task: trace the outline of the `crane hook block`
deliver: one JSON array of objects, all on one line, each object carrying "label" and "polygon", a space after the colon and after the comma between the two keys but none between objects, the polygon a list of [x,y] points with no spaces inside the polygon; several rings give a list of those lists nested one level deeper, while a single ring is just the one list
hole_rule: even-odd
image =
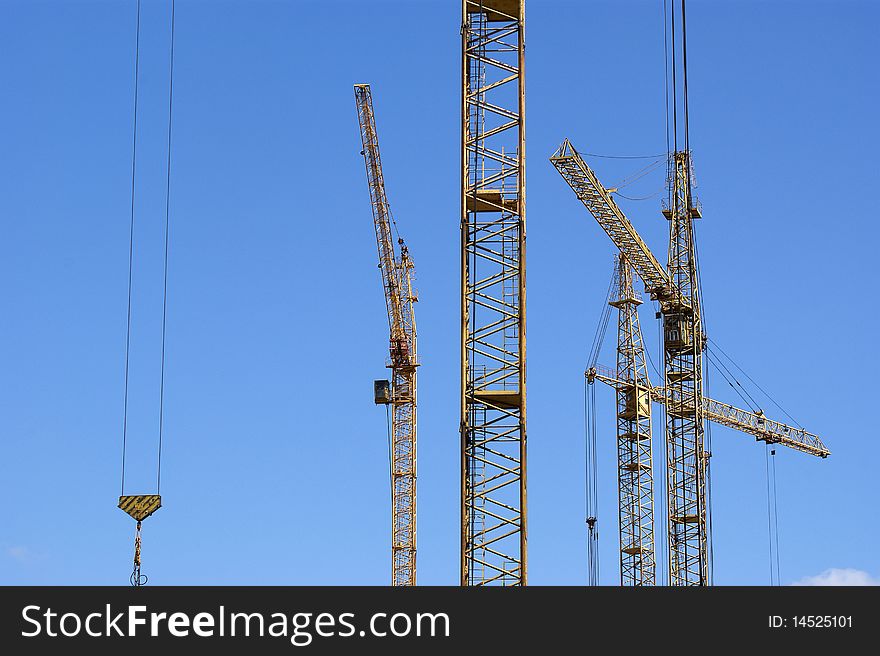
[{"label": "crane hook block", "polygon": [[161,495],[130,495],[128,496],[120,496],[118,506],[121,509],[139,522],[151,515],[161,507]]}]

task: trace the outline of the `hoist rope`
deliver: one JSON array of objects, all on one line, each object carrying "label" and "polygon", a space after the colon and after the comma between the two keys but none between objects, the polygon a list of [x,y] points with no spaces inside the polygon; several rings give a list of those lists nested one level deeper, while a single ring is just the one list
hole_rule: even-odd
[{"label": "hoist rope", "polygon": [[132,304],[133,258],[135,208],[136,156],[137,130],[138,90],[140,13],[141,2],[137,0],[136,19],[136,34],[134,87],[132,147],[131,184],[131,208],[130,231],[129,266],[128,283],[127,320],[125,351],[123,430],[121,493],[124,496],[125,469],[126,457],[130,359]]},{"label": "hoist rope", "polygon": [[675,36],[676,32],[675,25],[675,9],[673,4],[670,12],[672,43],[671,53],[672,75],[672,97],[673,123],[672,140],[674,151],[678,151],[677,115],[678,116],[677,110],[678,106],[677,97],[677,68],[676,57]]},{"label": "hoist rope", "polygon": [[[164,404],[167,319],[169,241],[170,226],[171,155],[172,133],[174,36],[175,18],[175,0],[171,0],[171,27],[170,60],[166,181],[165,226],[163,264],[163,301],[161,335],[160,379],[159,390],[159,423],[157,457],[157,495],[160,489],[162,444],[164,431]],[[137,0],[136,11],[136,33],[133,122],[131,182],[131,209],[129,251],[129,265],[125,357],[121,494],[125,493],[125,470],[126,460],[132,325],[134,231],[135,219],[137,122],[139,78],[139,46],[141,1]]]},{"label": "hoist rope", "polygon": [[165,229],[164,252],[163,289],[163,301],[161,341],[160,390],[158,450],[157,463],[157,493],[159,492],[161,477],[161,460],[164,424],[165,375],[168,284],[169,240],[170,228],[170,202],[171,180],[173,95],[174,50],[175,14],[175,0],[171,1],[171,22],[169,80],[168,130],[166,180]]},{"label": "hoist rope", "polygon": [[607,330],[611,312],[610,302],[613,294],[617,277],[615,273],[611,279],[604,299],[599,321],[597,325],[588,359],[587,369],[595,368]]},{"label": "hoist rope", "polygon": [[780,567],[778,521],[778,503],[776,479],[776,449],[768,443],[765,452],[765,471],[767,482],[768,520],[768,532],[770,567],[770,585],[780,585]]},{"label": "hoist rope", "polygon": [[666,148],[666,156],[668,161],[671,155],[670,140],[669,99],[669,66],[668,43],[667,16],[667,0],[664,0],[663,7],[664,43],[664,73],[665,105],[665,126]]},{"label": "hoist rope", "polygon": [[689,152],[689,119],[688,86],[687,38],[686,15],[685,0],[681,0],[682,43],[683,79],[684,120],[685,151]]},{"label": "hoist rope", "polygon": [[596,449],[597,437],[595,397],[595,386],[585,378],[584,383],[585,452],[585,508],[586,516],[585,521],[588,529],[587,540],[588,586],[597,586],[599,577],[598,522],[598,466]]}]

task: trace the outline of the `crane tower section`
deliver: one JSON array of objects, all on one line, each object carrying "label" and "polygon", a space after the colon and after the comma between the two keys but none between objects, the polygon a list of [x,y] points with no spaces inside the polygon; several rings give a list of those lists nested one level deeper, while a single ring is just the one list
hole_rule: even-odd
[{"label": "crane tower section", "polygon": [[617,406],[617,437],[621,584],[625,586],[655,585],[655,567],[651,422],[651,387],[637,309],[642,302],[634,291],[631,268],[624,254],[620,254],[617,267],[618,296],[610,304],[618,310],[617,379],[621,382],[616,386]]},{"label": "crane tower section", "polygon": [[412,286],[414,266],[403,240],[399,238],[400,254],[396,253],[392,224],[393,220],[386,195],[370,86],[365,84],[355,85],[355,94],[376,238],[390,333],[388,366],[392,371],[391,387],[382,394],[377,394],[377,402],[391,406],[391,429],[392,543],[392,585],[416,585],[416,442],[417,358],[414,304],[417,299]]},{"label": "crane tower section", "polygon": [[702,215],[692,196],[692,173],[689,151],[678,151],[673,154],[671,164],[670,199],[662,214],[669,220],[669,245],[667,271],[677,294],[670,302],[662,304],[665,391],[668,399],[666,417],[667,495],[670,586],[710,585],[707,541],[706,476],[707,466],[704,441],[703,351],[705,340],[700,310],[699,280],[692,221]]},{"label": "crane tower section", "polygon": [[525,326],[524,0],[462,0],[462,94],[461,319],[461,585],[526,585],[527,577]]}]

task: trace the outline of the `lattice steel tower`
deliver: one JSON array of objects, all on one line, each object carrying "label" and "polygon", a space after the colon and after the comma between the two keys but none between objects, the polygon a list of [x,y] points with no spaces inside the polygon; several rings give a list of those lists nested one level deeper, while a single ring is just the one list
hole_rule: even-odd
[{"label": "lattice steel tower", "polygon": [[527,578],[525,326],[525,257],[524,0],[462,0],[462,188],[461,225],[462,268],[461,385],[461,585],[525,585]]},{"label": "lattice steel tower", "polygon": [[400,254],[396,253],[392,230],[393,219],[386,195],[370,86],[358,83],[354,88],[369,191],[389,326],[389,367],[392,371],[392,381],[377,381],[376,402],[390,406],[391,422],[390,431],[392,506],[392,585],[416,585],[416,512],[417,370],[418,364],[414,304],[417,300],[412,285],[414,266],[402,239],[398,239]]},{"label": "lattice steel tower", "polygon": [[709,576],[706,495],[706,456],[704,448],[704,427],[703,352],[705,340],[700,310],[699,282],[692,221],[702,215],[692,195],[690,155],[688,151],[676,151],[672,157],[671,168],[670,201],[663,213],[670,222],[667,272],[674,286],[679,293],[661,306],[663,318],[664,379],[668,401],[666,419],[667,494],[670,585],[709,585]]},{"label": "lattice steel tower", "polygon": [[655,567],[651,422],[651,389],[637,308],[642,302],[633,289],[632,269],[622,252],[618,260],[616,272],[618,293],[616,299],[610,303],[618,312],[617,379],[621,382],[616,386],[617,406],[617,438],[621,585],[655,585]]}]

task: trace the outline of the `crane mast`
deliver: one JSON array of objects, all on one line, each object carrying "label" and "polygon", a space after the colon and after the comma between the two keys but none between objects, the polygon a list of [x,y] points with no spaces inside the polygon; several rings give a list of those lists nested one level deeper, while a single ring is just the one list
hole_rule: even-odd
[{"label": "crane mast", "polygon": [[707,455],[704,448],[703,348],[706,340],[701,319],[696,256],[692,221],[702,215],[692,197],[690,153],[684,150],[673,153],[670,190],[671,200],[664,214],[669,221],[668,274],[678,294],[670,302],[661,303],[665,385],[668,401],[666,420],[667,493],[670,586],[709,585],[709,572],[706,498],[707,480]]},{"label": "crane mast", "polygon": [[[783,445],[824,459],[830,453],[817,436],[804,430],[767,419],[763,414],[750,412],[706,397],[703,390],[703,352],[706,340],[702,323],[700,295],[693,227],[693,221],[701,217],[701,210],[692,193],[692,174],[689,151],[675,151],[670,161],[670,198],[662,212],[669,221],[670,242],[666,268],[662,266],[604,186],[567,138],[549,159],[580,201],[593,216],[641,279],[652,299],[658,301],[663,321],[664,378],[663,386],[650,388],[651,400],[667,405],[665,433],[667,469],[667,529],[669,544],[670,585],[708,585],[708,539],[706,517],[707,457],[703,441],[705,420],[711,421],[754,435],[758,440]],[[608,382],[620,392],[634,389],[634,377],[624,369],[625,377],[613,372],[587,372],[588,378]],[[619,348],[632,353],[632,346],[642,340],[631,337],[626,318],[631,301],[620,306]],[[628,510],[621,508],[622,531],[624,521],[633,523]],[[622,533],[621,550],[631,543],[631,538]],[[619,435],[627,430],[619,428]]]},{"label": "crane mast", "polygon": [[691,194],[691,172],[689,152],[676,152],[672,158],[670,191],[671,199],[663,213],[670,222],[670,241],[667,266],[665,270],[582,157],[566,139],[550,160],[584,205],[639,274],[652,297],[658,301],[663,318],[664,386],[670,402],[666,425],[667,494],[670,585],[708,585],[706,508],[705,503],[706,465],[703,441],[704,410],[702,353],[705,339],[702,326],[692,220],[700,216],[700,211]]},{"label": "crane mast", "polygon": [[632,282],[632,270],[624,255],[620,254],[616,268],[618,295],[610,304],[618,310],[617,378],[620,384],[616,385],[617,407],[617,433],[620,557],[621,585],[655,585],[655,563],[653,507],[653,479],[651,425],[651,388],[637,309],[642,302],[635,293]]},{"label": "crane mast", "polygon": [[392,562],[392,585],[416,585],[416,440],[417,358],[414,304],[417,300],[412,285],[414,266],[406,246],[399,239],[400,255],[396,253],[392,231],[392,216],[386,195],[370,87],[366,84],[357,84],[354,88],[379,258],[379,262],[389,324],[389,367],[392,372],[390,391],[378,401],[391,406],[391,412]]},{"label": "crane mast", "polygon": [[524,0],[462,0],[462,152],[461,243],[461,550],[460,579],[462,585],[526,585],[527,579],[525,324],[525,186],[524,75]]},{"label": "crane mast", "polygon": [[[761,412],[753,413],[706,397],[683,394],[679,386],[670,383],[667,367],[666,385],[656,388],[650,384],[637,309],[641,303],[632,286],[631,269],[625,255],[621,253],[615,270],[617,298],[609,303],[618,310],[617,370],[593,367],[586,372],[588,383],[597,379],[615,388],[617,400],[617,445],[618,461],[620,569],[622,585],[654,585],[653,474],[651,459],[651,402],[657,402],[666,405],[667,416],[675,419],[699,417],[701,421],[710,421],[754,435],[760,441],[775,443],[822,458],[830,454],[819,437],[804,430],[769,420]],[[705,476],[705,472],[680,472],[681,460],[670,459],[669,471],[680,476],[667,487],[670,503],[680,491],[687,474]],[[675,522],[682,507],[669,506],[670,545],[680,522]],[[683,459],[685,439],[676,433],[681,442],[667,445],[667,453]],[[690,564],[670,554],[671,564]],[[694,413],[692,404],[696,399],[700,404],[700,413]],[[699,307],[698,298],[693,297],[693,307]],[[675,422],[676,429],[683,425]],[[693,326],[695,321],[684,325]],[[683,551],[687,545],[678,547]]]}]

